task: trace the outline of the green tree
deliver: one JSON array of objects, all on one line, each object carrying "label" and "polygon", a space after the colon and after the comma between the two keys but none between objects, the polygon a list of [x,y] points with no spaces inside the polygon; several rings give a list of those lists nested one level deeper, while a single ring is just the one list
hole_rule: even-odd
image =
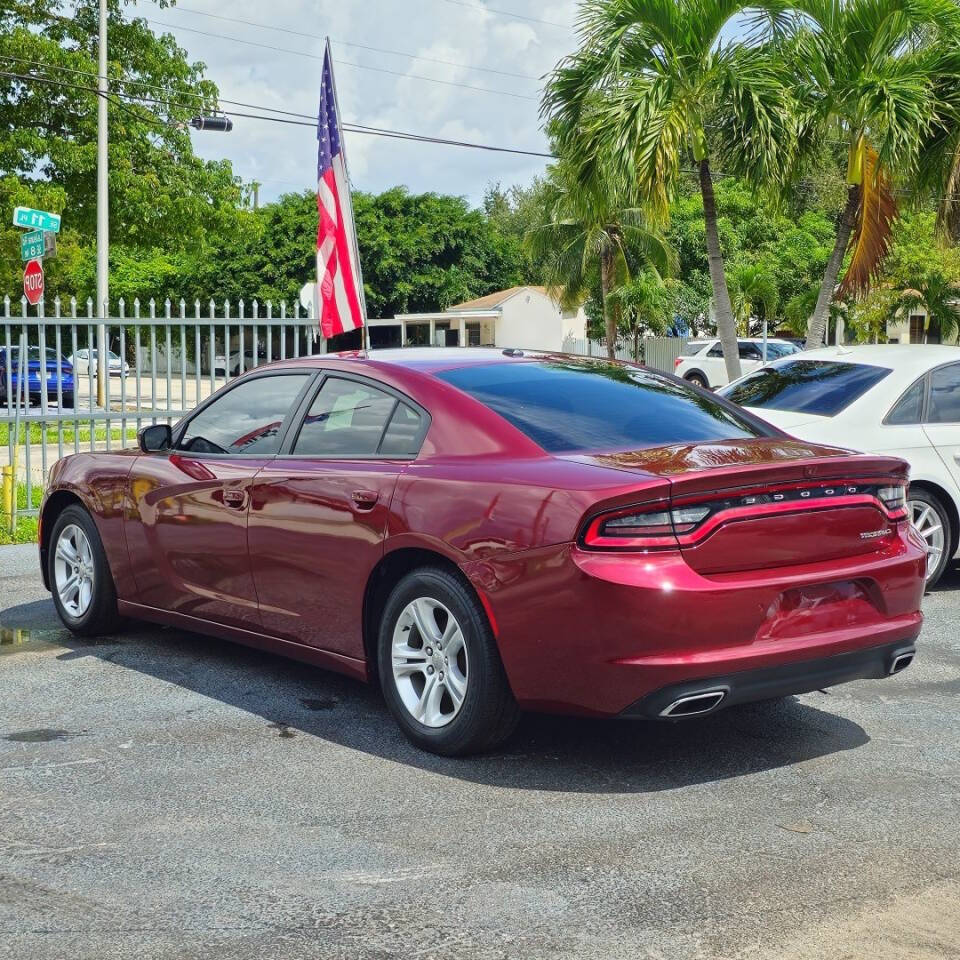
[{"label": "green tree", "polygon": [[602,179],[602,187],[580,185],[573,166],[561,161],[549,167],[546,184],[541,194],[537,221],[527,232],[527,249],[533,258],[544,263],[547,286],[557,291],[564,307],[577,307],[587,298],[593,278],[598,274],[608,356],[615,359],[619,307],[611,295],[616,288],[627,282],[634,264],[647,264],[662,274],[670,271],[674,259],[672,252],[659,232],[652,227],[644,210],[634,204],[624,192],[614,193],[611,178]]},{"label": "green tree", "polygon": [[773,321],[779,297],[776,283],[771,270],[765,264],[741,263],[734,266],[731,272],[730,284],[732,304],[739,332],[745,336],[749,336],[751,321],[762,313],[762,318]]},{"label": "green tree", "polygon": [[[894,193],[894,178],[909,178],[918,168],[920,154],[933,117],[938,114],[937,84],[942,75],[944,47],[957,32],[958,8],[948,0],[788,0],[782,4],[775,1],[763,4],[773,15],[774,33],[785,30],[787,39],[779,46],[794,75],[792,98],[789,107],[797,122],[797,148],[792,155],[791,173],[802,177],[810,157],[822,157],[825,143],[839,135],[847,154],[847,195],[808,330],[807,347],[822,345],[830,302],[835,295],[862,294],[877,275],[890,246],[897,209]],[[846,253],[850,260],[838,289],[836,282]]]},{"label": "green tree", "polygon": [[[144,19],[127,19],[125,1],[109,0],[110,149],[111,280],[115,280],[114,297],[123,292],[122,270],[139,261],[153,261],[158,279],[179,272],[182,258],[170,254],[189,249],[201,256],[210,237],[230,232],[245,194],[227,161],[205,161],[195,156],[186,124],[192,115],[215,109],[217,87],[204,77],[204,64],[190,63],[171,35],[155,36]],[[92,244],[96,221],[96,95],[98,3],[94,0],[81,0],[69,5],[61,0],[15,1],[0,7],[0,58],[7,76],[0,77],[0,169],[8,185],[0,190],[57,210],[63,214],[62,254],[49,265],[48,294],[89,292],[85,248]],[[8,288],[20,265],[5,263],[4,279]],[[128,96],[146,97],[150,102],[132,102]]]},{"label": "green tree", "polygon": [[619,331],[632,340],[632,356],[635,361],[641,361],[641,342],[646,335],[663,335],[669,326],[672,297],[662,277],[655,271],[645,268],[633,275],[630,280],[610,295],[619,308]]},{"label": "green tree", "polygon": [[[731,0],[585,0],[580,19],[580,50],[560,63],[547,85],[542,106],[563,154],[576,164],[581,182],[588,182],[606,174],[604,157],[613,156],[620,180],[638,184],[648,202],[665,212],[688,156],[695,162],[702,197],[706,248],[718,329],[730,379],[741,375],[735,323],[726,282],[711,164],[715,156],[759,184],[777,181],[782,169],[781,152],[790,139],[788,96],[776,61],[765,50],[722,41],[722,32],[745,6]],[[708,138],[708,121],[719,112],[725,117],[721,131]]]}]

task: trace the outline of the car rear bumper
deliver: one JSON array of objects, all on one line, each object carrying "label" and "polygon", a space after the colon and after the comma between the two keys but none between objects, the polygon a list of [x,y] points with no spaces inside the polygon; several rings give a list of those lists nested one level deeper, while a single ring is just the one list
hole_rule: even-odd
[{"label": "car rear bumper", "polygon": [[624,718],[642,717],[675,720],[704,715],[736,704],[806,693],[858,679],[878,679],[895,675],[910,665],[917,651],[913,642],[897,642],[815,659],[761,668],[673,684],[641,697],[619,715]]},{"label": "car rear bumper", "polygon": [[[647,709],[636,706],[664,690],[740,677],[730,688],[728,703],[799,692],[858,677],[887,675],[882,663],[892,650],[912,646],[922,627],[921,601],[924,587],[925,552],[907,529],[873,554],[806,564],[707,576],[692,569],[678,552],[617,554],[585,551],[568,543],[504,559],[479,561],[465,569],[491,613],[501,655],[514,695],[524,709],[613,717]],[[835,680],[823,679],[821,665],[852,653],[853,675]],[[767,684],[765,670],[778,670]]]}]

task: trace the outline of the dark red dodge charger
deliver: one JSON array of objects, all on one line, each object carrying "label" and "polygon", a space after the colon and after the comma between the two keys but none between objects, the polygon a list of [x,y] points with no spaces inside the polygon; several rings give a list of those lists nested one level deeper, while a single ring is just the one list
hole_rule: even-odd
[{"label": "dark red dodge charger", "polygon": [[926,552],[905,513],[906,463],[894,458],[857,454],[795,440],[712,394],[640,366],[565,356],[476,349],[409,349],[303,358],[257,368],[219,391],[178,424],[146,427],[136,450],[68,456],[55,465],[42,511],[40,545],[43,574],[64,624],[81,635],[110,632],[122,616],[147,619],[255,645],[379,683],[398,725],[420,747],[457,755],[491,747],[510,734],[521,709],[616,717],[685,718],[746,701],[789,695],[859,678],[890,676],[910,664],[920,626]]}]

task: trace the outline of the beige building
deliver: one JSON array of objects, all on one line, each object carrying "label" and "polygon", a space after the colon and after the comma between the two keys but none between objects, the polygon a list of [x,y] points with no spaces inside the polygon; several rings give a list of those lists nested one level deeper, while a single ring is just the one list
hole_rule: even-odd
[{"label": "beige building", "polygon": [[582,307],[575,311],[566,310],[541,286],[524,285],[510,288],[452,306],[441,312],[399,315],[390,319],[377,319],[368,321],[371,349],[412,345],[467,346],[487,346],[537,349],[560,351],[565,339],[586,337],[586,318]]},{"label": "beige building", "polygon": [[956,332],[948,337],[942,337],[939,325],[935,322],[931,323],[929,329],[925,329],[927,313],[923,307],[913,307],[909,311],[905,310],[898,311],[897,315],[887,322],[887,337],[889,343],[909,343],[913,344],[932,343],[946,343],[952,345],[960,344],[960,337]]}]

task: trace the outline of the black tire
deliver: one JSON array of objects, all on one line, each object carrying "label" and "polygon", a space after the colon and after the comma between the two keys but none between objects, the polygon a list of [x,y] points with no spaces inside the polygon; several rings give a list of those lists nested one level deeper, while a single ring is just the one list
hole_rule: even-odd
[{"label": "black tire", "polygon": [[926,584],[927,589],[933,588],[942,576],[953,555],[956,541],[956,533],[952,527],[949,513],[939,497],[935,494],[921,487],[908,490],[908,506],[915,502],[920,502],[932,508],[944,533],[944,546],[941,556],[934,567],[928,568]]},{"label": "black tire", "polygon": [[[75,504],[67,507],[57,517],[50,536],[47,560],[49,581],[54,604],[61,621],[73,633],[82,636],[98,636],[112,634],[120,624],[115,586],[104,549],[94,521],[85,508]],[[64,528],[72,524],[80,528],[86,537],[91,550],[94,572],[91,602],[82,615],[74,616],[65,608],[58,591],[55,565],[57,544]]]},{"label": "black tire", "polygon": [[705,376],[700,371],[693,371],[685,375],[684,379],[689,382],[703,389],[708,389],[709,385]]},{"label": "black tire", "polygon": [[75,401],[74,392],[68,393],[62,393],[62,408],[73,408],[75,405]]},{"label": "black tire", "polygon": [[[512,694],[489,622],[477,598],[457,576],[440,568],[427,567],[413,571],[402,578],[393,589],[385,606],[378,633],[378,664],[381,687],[389,710],[405,735],[416,745],[430,752],[447,756],[461,756],[491,749],[506,740],[514,730],[519,719],[519,710]],[[412,601],[419,598],[433,599],[444,605],[454,616],[460,626],[468,659],[466,690],[459,710],[445,726],[431,727],[417,721],[405,706],[394,677],[392,658],[392,643],[394,630],[403,612]]]}]

